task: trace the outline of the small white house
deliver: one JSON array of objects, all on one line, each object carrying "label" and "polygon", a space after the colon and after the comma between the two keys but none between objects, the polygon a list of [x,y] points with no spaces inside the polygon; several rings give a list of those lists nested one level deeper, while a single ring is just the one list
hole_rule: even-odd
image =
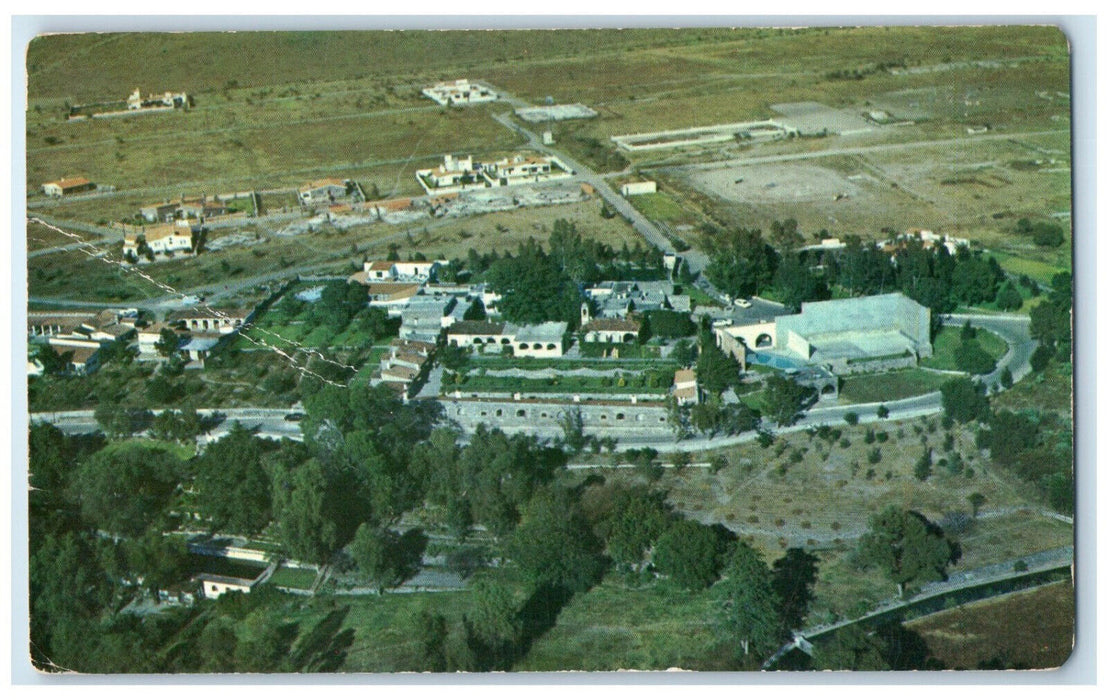
[{"label": "small white house", "polygon": [[674,384],[671,390],[674,397],[679,405],[687,405],[699,403],[700,397],[700,391],[695,370],[693,369],[683,369],[676,372],[674,378]]},{"label": "small white house", "polygon": [[202,573],[193,578],[200,583],[204,597],[212,599],[218,598],[226,592],[236,592],[250,593],[257,584],[257,579],[248,579]]},{"label": "small white house", "polygon": [[496,101],[499,97],[496,92],[486,87],[477,84],[471,83],[465,78],[452,81],[439,83],[421,90],[422,94],[443,106],[472,104]]},{"label": "small white house", "polygon": [[142,229],[144,230],[127,232],[124,237],[123,253],[125,257],[143,258],[143,253],[140,249],[143,243],[153,254],[190,253],[193,248],[193,232],[191,226],[177,226],[169,224]]},{"label": "small white house", "polygon": [[642,181],[644,182],[626,183],[621,188],[621,194],[624,196],[632,196],[653,193],[657,192],[657,186],[655,181]]},{"label": "small white house", "polygon": [[42,186],[43,192],[48,196],[55,197],[59,197],[84,191],[95,189],[95,184],[83,177],[76,177],[74,178],[62,178],[56,181],[45,183]]}]

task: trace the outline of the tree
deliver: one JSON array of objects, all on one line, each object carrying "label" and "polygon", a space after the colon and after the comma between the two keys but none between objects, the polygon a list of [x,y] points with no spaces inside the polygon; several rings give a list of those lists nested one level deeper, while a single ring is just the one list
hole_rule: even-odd
[{"label": "tree", "polygon": [[764,414],[781,425],[792,425],[805,405],[811,398],[814,392],[811,388],[799,385],[796,381],[779,374],[773,374],[768,377],[765,384],[766,388],[763,402]]},{"label": "tree", "polygon": [[259,438],[236,421],[232,425],[229,433],[216,442],[209,445],[195,463],[196,475],[194,482],[198,506],[208,519],[212,530],[250,536],[261,531],[269,524],[272,514],[272,477],[265,467],[266,458],[276,445],[272,442]]},{"label": "tree", "polygon": [[720,613],[721,626],[727,638],[738,641],[744,655],[749,655],[752,649],[760,656],[768,655],[780,641],[784,627],[780,611],[781,601],[773,585],[770,571],[763,560],[749,545],[739,542],[734,551],[720,581],[713,586],[712,592]]},{"label": "tree", "polygon": [[69,364],[75,352],[71,351],[60,353],[50,343],[45,343],[36,347],[33,354],[34,358],[42,364],[44,374],[52,376],[63,375],[68,371]]},{"label": "tree", "polygon": [[993,371],[996,365],[995,361],[981,346],[976,340],[963,341],[954,351],[955,366],[960,370],[975,375],[984,375]]},{"label": "tree", "polygon": [[160,332],[159,339],[155,344],[155,348],[159,355],[168,358],[176,354],[180,345],[180,339],[176,332],[170,328],[163,328]]},{"label": "tree", "polygon": [[1014,379],[1009,367],[1005,366],[1002,370],[1000,376],[1000,384],[1006,389],[1011,388],[1014,383]]},{"label": "tree", "polygon": [[674,346],[671,352],[670,357],[680,365],[686,367],[690,365],[696,360],[697,352],[695,345],[687,340],[680,340]]},{"label": "tree", "polygon": [[976,329],[971,324],[970,320],[967,319],[961,327],[960,332],[960,340],[963,344],[976,338]]},{"label": "tree", "polygon": [[130,436],[147,425],[152,416],[149,410],[125,407],[110,401],[105,401],[98,404],[94,412],[94,418],[107,436],[117,439]]},{"label": "tree", "polygon": [[844,421],[849,425],[854,426],[858,424],[859,418],[858,413],[851,411],[845,413],[843,417]]},{"label": "tree", "polygon": [[563,444],[573,453],[580,452],[588,442],[584,430],[584,420],[581,410],[574,407],[565,410],[559,416],[557,421],[563,432]]},{"label": "tree", "polygon": [[984,495],[978,492],[975,492],[966,497],[972,509],[972,515],[976,519],[981,508],[987,500]]},{"label": "tree", "polygon": [[320,564],[326,563],[341,544],[339,528],[330,511],[329,480],[326,471],[320,462],[313,458],[298,466],[275,465],[274,470],[273,497],[273,510],[277,526],[277,534],[288,554],[299,560]]},{"label": "tree", "polygon": [[507,670],[517,653],[516,647],[523,631],[517,603],[511,590],[503,584],[489,578],[482,578],[475,582],[471,590],[472,603],[463,620],[467,641],[479,670]]},{"label": "tree", "polygon": [[988,399],[985,394],[984,386],[978,382],[976,383],[965,377],[960,377],[950,380],[941,385],[940,389],[944,413],[960,423],[964,423],[984,417],[988,409]]},{"label": "tree", "polygon": [[581,512],[573,493],[564,489],[547,487],[537,492],[524,509],[519,526],[510,534],[505,549],[506,554],[533,584],[558,586],[577,593],[586,590],[601,577],[604,569],[604,561],[600,554],[601,546]]},{"label": "tree", "polygon": [[1007,311],[1011,311],[1019,309],[1023,305],[1023,300],[1022,296],[1010,280],[1006,280],[1001,286],[997,293],[996,304],[999,309]]},{"label": "tree", "polygon": [[75,475],[71,487],[72,499],[79,504],[82,516],[95,527],[114,534],[136,536],[164,521],[168,514],[168,506],[182,476],[184,465],[176,455],[164,448],[133,444],[110,446],[94,454],[83,463]]},{"label": "tree", "polygon": [[917,479],[921,481],[925,481],[930,477],[932,470],[932,456],[930,448],[925,448],[923,453],[920,458],[916,461],[914,469],[914,474]]},{"label": "tree", "polygon": [[811,271],[811,267],[800,254],[790,253],[781,258],[774,277],[774,287],[780,296],[781,302],[794,311],[799,311],[802,302],[826,300],[830,298],[830,291],[824,279]]},{"label": "tree", "polygon": [[635,570],[642,564],[649,549],[666,529],[674,517],[665,501],[665,494],[640,487],[616,489],[611,498],[610,510],[597,526],[598,534],[606,541],[608,554],[616,564]]},{"label": "tree", "polygon": [[397,586],[418,572],[427,539],[420,529],[411,529],[401,536],[386,528],[376,527],[368,523],[363,523],[356,532],[350,547],[351,554],[360,571],[376,586],[379,594],[383,594],[385,589]]},{"label": "tree", "polygon": [[878,406],[876,413],[879,418],[884,419],[888,418],[889,414],[889,409],[883,404]]},{"label": "tree", "polygon": [[801,548],[789,547],[783,556],[774,562],[772,572],[772,585],[780,601],[780,616],[785,629],[800,629],[807,614],[809,606],[813,598],[813,588],[817,579],[819,558]]},{"label": "tree", "polygon": [[698,383],[710,394],[719,394],[739,381],[740,369],[738,362],[729,354],[725,353],[719,348],[713,335],[710,330],[702,330],[699,335],[699,352],[696,367],[696,375]]},{"label": "tree", "polygon": [[829,670],[871,671],[890,670],[890,666],[884,656],[881,640],[870,630],[864,629],[861,625],[853,624],[838,630],[826,643],[815,646],[813,654],[813,664],[815,668]]},{"label": "tree", "polygon": [[1030,358],[1030,365],[1032,370],[1036,372],[1040,372],[1044,370],[1054,355],[1054,350],[1053,346],[1044,344],[1035,348]]},{"label": "tree", "polygon": [[125,556],[130,572],[137,577],[142,577],[144,588],[153,593],[180,582],[186,578],[192,564],[188,550],[183,538],[163,536],[161,532],[154,531],[125,542]]},{"label": "tree", "polygon": [[487,313],[484,304],[480,297],[474,299],[463,315],[463,320],[468,321],[485,321],[487,318]]},{"label": "tree", "polygon": [[720,234],[717,238],[709,238],[709,262],[705,270],[706,277],[720,290],[733,297],[747,297],[757,294],[768,285],[775,271],[776,255],[773,250],[762,238],[760,230],[739,228],[732,231]]},{"label": "tree", "polygon": [[857,549],[858,562],[864,567],[876,566],[882,570],[897,587],[899,595],[903,596],[907,585],[918,582],[945,580],[947,566],[957,560],[958,548],[942,534],[942,530],[918,513],[891,506],[871,519],[869,532],[862,536]]},{"label": "tree", "polygon": [[470,353],[468,349],[457,345],[446,345],[438,350],[438,358],[441,365],[445,368],[455,372],[459,372],[467,366],[469,362]]},{"label": "tree", "polygon": [[682,519],[675,522],[659,537],[653,553],[653,563],[660,574],[667,576],[677,587],[693,591],[705,589],[717,579],[725,557],[729,542],[717,529],[692,521]]}]

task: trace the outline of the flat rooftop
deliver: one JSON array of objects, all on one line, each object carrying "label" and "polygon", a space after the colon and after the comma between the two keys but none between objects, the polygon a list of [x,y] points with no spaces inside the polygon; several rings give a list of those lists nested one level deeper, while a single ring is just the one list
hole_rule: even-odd
[{"label": "flat rooftop", "polygon": [[596,117],[598,113],[594,110],[582,104],[576,103],[575,104],[553,105],[525,108],[516,110],[516,115],[527,122],[536,123],[546,121],[556,121],[568,119],[575,119]]}]

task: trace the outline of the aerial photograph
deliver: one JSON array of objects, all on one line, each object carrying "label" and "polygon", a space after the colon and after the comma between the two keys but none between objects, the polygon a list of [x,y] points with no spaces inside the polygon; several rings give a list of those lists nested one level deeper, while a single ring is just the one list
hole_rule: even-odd
[{"label": "aerial photograph", "polygon": [[686,28],[42,33],[25,46],[25,169],[26,289],[12,292],[26,330],[27,463],[26,514],[27,645],[14,648],[37,674],[121,674],[661,671],[739,672],[1044,670],[1061,668],[1074,651],[1073,157],[1070,41],[1058,25],[863,26],[691,26]]}]

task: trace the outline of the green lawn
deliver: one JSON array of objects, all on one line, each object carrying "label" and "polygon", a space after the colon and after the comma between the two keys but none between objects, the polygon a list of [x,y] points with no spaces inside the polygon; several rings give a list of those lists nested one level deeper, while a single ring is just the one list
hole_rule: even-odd
[{"label": "green lawn", "polygon": [[[947,326],[941,329],[933,343],[934,352],[932,357],[920,360],[920,365],[928,368],[958,371],[955,359],[955,353],[961,345],[960,328]],[[977,328],[975,338],[985,352],[997,362],[1007,351],[1008,347],[1004,340],[995,334],[986,330]]]},{"label": "green lawn", "polygon": [[869,403],[906,398],[936,391],[950,376],[926,371],[921,369],[907,369],[879,374],[867,374],[844,377],[839,398],[846,403]]},{"label": "green lawn", "polygon": [[1015,275],[1025,275],[1041,284],[1049,285],[1053,276],[1058,273],[1068,271],[1061,267],[1040,261],[1034,260],[1003,252],[991,252],[1003,269]]},{"label": "green lawn", "polygon": [[292,568],[281,566],[268,581],[273,585],[290,588],[309,590],[317,577],[317,571],[310,569]]},{"label": "green lawn", "polygon": [[674,667],[699,670],[723,670],[733,668],[715,640],[713,625],[716,614],[709,593],[690,594],[667,591],[656,585],[638,589],[628,588],[611,576],[588,592],[577,596],[561,611],[555,626],[536,642],[528,654],[515,668],[521,671],[648,669],[661,670]]},{"label": "green lawn", "polygon": [[688,212],[669,194],[665,192],[657,192],[647,194],[631,196],[629,200],[633,206],[649,219],[671,224],[690,224],[695,223],[695,218]]}]

